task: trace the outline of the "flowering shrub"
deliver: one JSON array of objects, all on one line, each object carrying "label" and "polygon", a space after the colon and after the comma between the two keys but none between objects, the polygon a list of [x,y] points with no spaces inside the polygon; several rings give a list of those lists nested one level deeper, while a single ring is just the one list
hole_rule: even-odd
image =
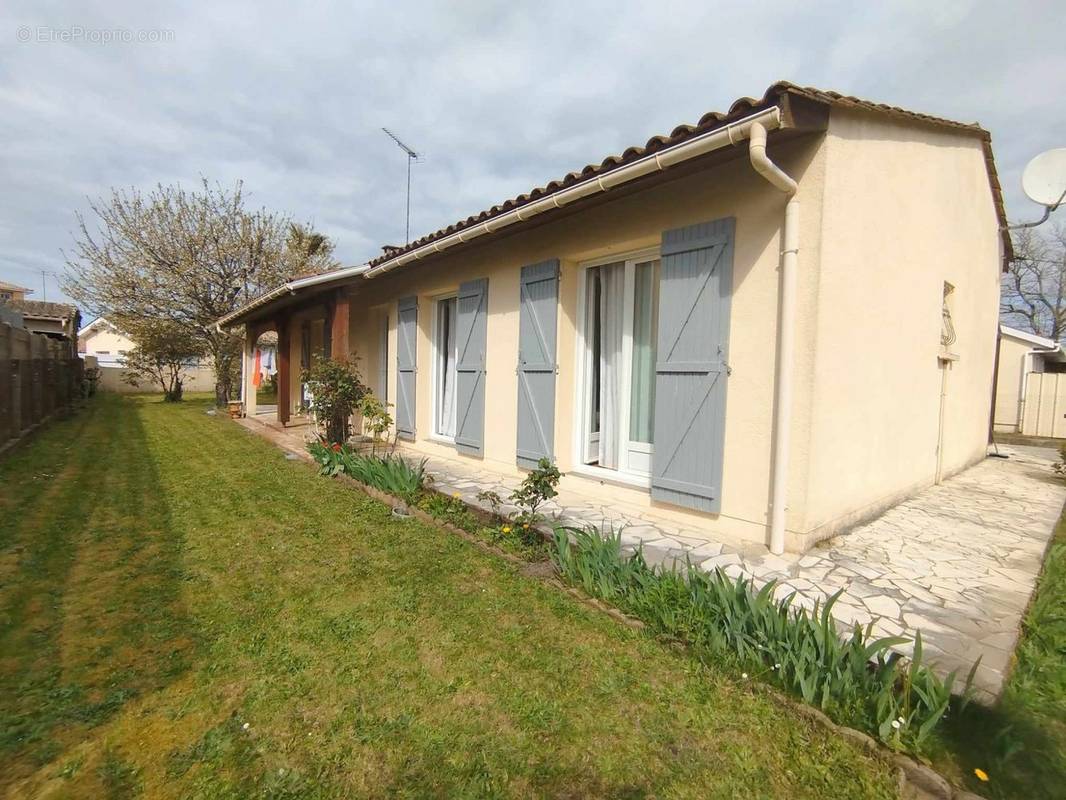
[{"label": "flowering shrub", "polygon": [[310,408],[325,425],[327,442],[344,444],[350,436],[350,416],[360,405],[368,390],[362,382],[360,374],[353,363],[345,359],[328,359],[317,356],[310,367],[301,373],[301,379],[307,386],[311,397]]},{"label": "flowering shrub", "polygon": [[531,545],[538,537],[537,526],[544,520],[539,510],[544,503],[558,495],[557,487],[562,475],[550,459],[544,457],[539,460],[537,468],[528,473],[520,486],[512,492],[509,498],[513,504],[519,508],[519,513],[513,516],[500,530],[506,535],[513,533],[523,540],[524,544]]}]

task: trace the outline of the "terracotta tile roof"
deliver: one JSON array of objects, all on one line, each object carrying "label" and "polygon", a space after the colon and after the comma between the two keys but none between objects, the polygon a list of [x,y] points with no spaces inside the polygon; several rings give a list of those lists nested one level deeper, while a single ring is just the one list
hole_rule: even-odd
[{"label": "terracotta tile roof", "polygon": [[0,281],[0,290],[7,291],[16,291],[28,293],[32,293],[34,290],[4,281]]},{"label": "terracotta tile roof", "polygon": [[51,302],[27,300],[12,300],[1,301],[28,317],[70,319],[79,314],[78,309],[71,305]]},{"label": "terracotta tile roof", "polygon": [[695,125],[683,124],[675,128],[667,135],[655,135],[642,146],[631,146],[618,155],[610,155],[597,164],[590,164],[579,170],[524,193],[413,241],[402,247],[388,247],[383,255],[368,262],[372,268],[386,263],[396,257],[561,190],[594,176],[599,176],[651,154],[728,124],[738,119],[778,104],[784,95],[793,95],[833,106],[855,108],[888,115],[912,122],[974,133],[982,138],[985,158],[994,203],[1000,222],[1005,251],[1009,257],[1012,253],[1001,187],[994,161],[989,133],[975,123],[963,123],[812,87],[802,87],[786,81],[771,84],[760,98],[742,97],[733,102],[726,112],[707,112]]}]

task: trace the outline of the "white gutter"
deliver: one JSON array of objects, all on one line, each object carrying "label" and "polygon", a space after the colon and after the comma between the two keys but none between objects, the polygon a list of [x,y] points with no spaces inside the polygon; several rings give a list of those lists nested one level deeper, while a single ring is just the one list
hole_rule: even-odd
[{"label": "white gutter", "polygon": [[796,278],[799,244],[799,201],[796,196],[797,183],[770,160],[766,153],[767,130],[758,122],[751,124],[749,154],[752,167],[776,188],[787,195],[782,240],[781,283],[778,364],[774,411],[774,449],[771,485],[770,551],[775,554],[784,553],[786,500],[790,451],[790,434],[792,402],[792,362],[795,307]]},{"label": "white gutter", "polygon": [[365,264],[355,266],[294,280],[279,286],[247,304],[241,308],[219,319],[215,324],[216,330],[223,333],[223,327],[250,310],[266,304],[273,300],[286,295],[290,295],[301,289],[365,274],[370,267]]},{"label": "white gutter", "polygon": [[525,221],[544,212],[560,208],[582,198],[607,191],[617,186],[712,151],[743,141],[756,125],[764,131],[781,127],[780,110],[775,106],[642,158],[600,176],[595,176],[536,201],[400,255],[367,271],[365,277],[372,278],[413,261],[438,253],[453,246],[501,229],[516,222]]},{"label": "white gutter", "polygon": [[350,277],[357,277],[368,272],[370,265],[364,264],[355,266],[294,280],[288,284],[291,290],[295,290],[343,279]]}]

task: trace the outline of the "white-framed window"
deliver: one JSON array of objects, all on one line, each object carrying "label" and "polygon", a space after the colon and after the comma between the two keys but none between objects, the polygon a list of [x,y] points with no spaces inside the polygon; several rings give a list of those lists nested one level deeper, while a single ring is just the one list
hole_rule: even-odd
[{"label": "white-framed window", "polygon": [[580,264],[579,291],[577,405],[581,412],[575,445],[585,472],[646,485],[650,474],[654,440],[655,371],[660,267],[658,247]]},{"label": "white-framed window", "polygon": [[454,440],[457,421],[456,390],[458,346],[457,335],[457,296],[437,297],[434,302],[433,339],[433,355],[434,359],[433,380],[433,431],[436,436],[450,440]]}]

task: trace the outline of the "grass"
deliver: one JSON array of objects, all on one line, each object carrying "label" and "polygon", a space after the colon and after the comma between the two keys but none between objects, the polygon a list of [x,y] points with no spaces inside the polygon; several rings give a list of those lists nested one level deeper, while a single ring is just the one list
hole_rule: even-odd
[{"label": "grass", "polygon": [[[992,709],[971,705],[966,713],[949,720],[942,734],[944,747],[934,758],[934,767],[987,798],[1046,798],[1066,796],[1066,513],[1057,525],[1038,587],[1024,623],[1014,667],[1000,702]],[[986,783],[978,779],[973,770],[980,769],[990,778]]]},{"label": "grass", "polygon": [[[954,673],[944,681],[923,663],[921,635],[915,635],[912,659],[905,661],[890,648],[911,641],[903,637],[873,637],[871,627],[854,626],[847,636],[834,625],[831,612],[841,590],[809,610],[794,604],[794,592],[775,600],[773,581],[756,590],[749,578],[730,578],[720,570],[709,573],[690,563],[683,569],[648,566],[641,551],[631,555],[623,551],[621,533],[605,535],[594,527],[584,529],[556,528],[553,559],[563,577],[591,594],[646,622],[651,630],[683,640],[695,656],[751,673],[820,708],[838,723],[870,733],[894,749],[920,755],[951,704]],[[968,680],[962,698],[969,698]]]},{"label": "grass", "polygon": [[461,540],[415,520],[397,521],[386,507],[337,482],[327,480],[219,415],[208,417],[204,400],[165,405],[155,399],[104,395],[76,417],[56,423],[0,463],[0,797],[288,797],[893,797],[891,770],[787,708],[766,688],[729,677],[618,623]]}]

